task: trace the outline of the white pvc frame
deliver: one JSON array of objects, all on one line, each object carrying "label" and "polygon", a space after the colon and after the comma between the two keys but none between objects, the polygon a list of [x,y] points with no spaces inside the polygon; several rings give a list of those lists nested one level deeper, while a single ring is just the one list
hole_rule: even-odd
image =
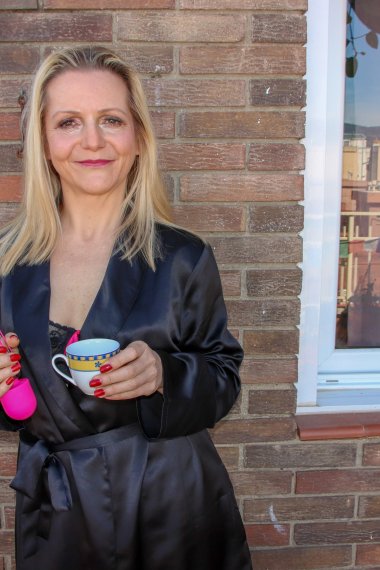
[{"label": "white pvc frame", "polygon": [[[309,0],[307,18],[308,32],[307,55],[307,95],[305,143],[306,151],[305,184],[305,227],[303,233],[303,281],[301,297],[301,308],[298,391],[298,413],[321,412],[324,407],[318,404],[318,390],[333,388],[337,392],[336,405],[327,407],[326,411],[347,410],[347,405],[339,405],[339,391],[357,386],[360,390],[380,387],[380,349],[335,349],[335,329],[341,193],[341,171],[343,143],[346,19],[346,0]],[[370,406],[371,409],[380,409],[380,401]],[[362,409],[369,409],[367,403]]]}]

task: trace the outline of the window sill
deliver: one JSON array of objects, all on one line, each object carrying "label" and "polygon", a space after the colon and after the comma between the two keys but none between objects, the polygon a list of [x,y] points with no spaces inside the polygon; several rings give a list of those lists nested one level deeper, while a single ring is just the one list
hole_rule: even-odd
[{"label": "window sill", "polygon": [[369,437],[380,436],[380,412],[365,412],[363,413],[316,414],[299,414],[295,417],[297,425],[299,437],[302,441],[318,440],[341,439],[364,438]]}]

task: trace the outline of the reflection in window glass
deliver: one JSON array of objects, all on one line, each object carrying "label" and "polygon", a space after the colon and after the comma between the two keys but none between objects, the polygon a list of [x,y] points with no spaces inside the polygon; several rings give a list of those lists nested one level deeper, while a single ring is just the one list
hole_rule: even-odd
[{"label": "reflection in window glass", "polygon": [[380,32],[380,3],[369,0],[348,0],[347,5],[347,33],[344,131],[339,269],[337,309],[336,348],[380,347],[380,51],[377,46]]}]

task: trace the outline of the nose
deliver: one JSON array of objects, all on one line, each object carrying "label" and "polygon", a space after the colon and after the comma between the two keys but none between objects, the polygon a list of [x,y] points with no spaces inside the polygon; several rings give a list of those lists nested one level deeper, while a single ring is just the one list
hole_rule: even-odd
[{"label": "nose", "polygon": [[96,149],[101,148],[105,146],[104,136],[101,127],[95,123],[86,124],[82,132],[82,147],[92,150],[98,150]]}]

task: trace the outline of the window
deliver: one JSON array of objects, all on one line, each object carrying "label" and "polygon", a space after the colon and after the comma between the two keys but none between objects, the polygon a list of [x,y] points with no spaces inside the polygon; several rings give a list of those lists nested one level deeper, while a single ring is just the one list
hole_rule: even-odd
[{"label": "window", "polygon": [[[377,249],[380,235],[380,201],[376,203],[380,190],[378,178],[380,135],[378,141],[375,127],[380,124],[380,89],[376,92],[375,81],[368,84],[362,81],[361,91],[370,96],[364,106],[351,107],[360,100],[360,89],[348,79],[345,87],[346,74],[362,78],[362,72],[372,65],[372,78],[379,73],[380,54],[377,50],[377,36],[373,13],[367,24],[358,18],[359,6],[376,4],[368,0],[309,0],[307,59],[307,102],[305,192],[305,227],[302,234],[304,242],[299,364],[298,413],[330,411],[380,410],[380,254]],[[377,98],[377,105],[372,110],[376,117],[363,119],[362,110],[371,111],[370,98]],[[346,26],[347,12],[352,13],[352,26]],[[374,6],[380,21],[380,6]]]}]

